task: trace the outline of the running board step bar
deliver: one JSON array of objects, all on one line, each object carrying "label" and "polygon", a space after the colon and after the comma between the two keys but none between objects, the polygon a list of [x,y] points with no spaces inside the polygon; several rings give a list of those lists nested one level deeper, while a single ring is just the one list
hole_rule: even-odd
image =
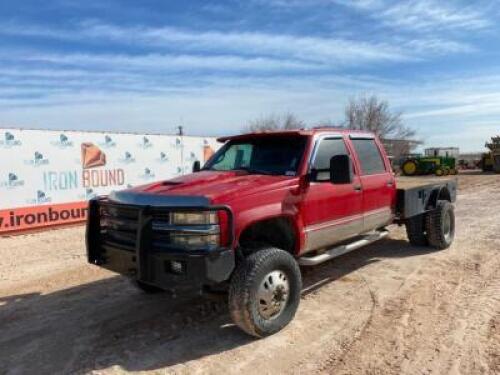
[{"label": "running board step bar", "polygon": [[352,243],[332,248],[321,254],[314,256],[305,256],[298,259],[299,265],[304,266],[314,266],[332,259],[375,242],[387,236],[390,233],[386,230],[381,230],[379,231],[373,232],[365,235],[364,237],[357,241]]}]

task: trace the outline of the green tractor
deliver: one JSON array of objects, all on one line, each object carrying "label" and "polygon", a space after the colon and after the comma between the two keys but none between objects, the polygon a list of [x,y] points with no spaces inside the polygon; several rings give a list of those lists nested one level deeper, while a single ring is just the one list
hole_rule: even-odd
[{"label": "green tractor", "polygon": [[402,174],[406,176],[427,175],[433,174],[437,176],[455,175],[459,172],[456,167],[456,161],[454,157],[431,156],[425,156],[415,155],[407,158],[402,164]]}]

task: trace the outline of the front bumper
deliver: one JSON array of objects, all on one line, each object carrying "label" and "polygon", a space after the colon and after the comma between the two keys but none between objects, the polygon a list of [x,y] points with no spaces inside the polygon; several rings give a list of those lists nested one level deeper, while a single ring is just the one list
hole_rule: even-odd
[{"label": "front bumper", "polygon": [[[204,285],[213,285],[228,280],[235,267],[235,256],[231,246],[233,241],[233,216],[231,210],[225,206],[182,207],[182,210],[226,210],[228,221],[228,227],[230,234],[227,248],[219,248],[208,251],[197,251],[177,249],[166,251],[155,248],[152,221],[155,214],[168,212],[169,207],[156,207],[118,204],[101,198],[90,201],[86,237],[87,254],[89,263],[95,264],[112,271],[135,278],[139,281],[165,289],[192,288],[198,288]],[[104,206],[136,211],[137,219],[133,244],[128,246],[107,241],[105,232],[101,226],[100,209]],[[179,211],[179,206],[174,208]]]}]

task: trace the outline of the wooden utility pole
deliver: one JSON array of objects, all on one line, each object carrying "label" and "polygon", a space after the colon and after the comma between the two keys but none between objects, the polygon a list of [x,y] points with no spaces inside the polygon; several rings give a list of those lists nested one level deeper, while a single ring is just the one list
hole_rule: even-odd
[{"label": "wooden utility pole", "polygon": [[177,127],[178,129],[178,135],[180,138],[181,157],[181,173],[183,176],[185,171],[184,160],[184,142],[183,140],[184,130],[182,125],[181,125]]}]

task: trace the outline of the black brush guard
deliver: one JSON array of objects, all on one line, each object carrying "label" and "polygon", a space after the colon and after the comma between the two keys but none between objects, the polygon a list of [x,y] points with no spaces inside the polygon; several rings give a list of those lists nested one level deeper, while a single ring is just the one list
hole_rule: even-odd
[{"label": "black brush guard", "polygon": [[[133,277],[142,282],[165,289],[175,289],[181,287],[200,287],[204,285],[214,285],[228,280],[235,267],[235,257],[233,249],[234,233],[234,216],[229,206],[217,206],[159,207],[130,205],[112,202],[103,197],[90,200],[89,205],[86,238],[86,243],[88,262],[127,276]],[[174,249],[169,251],[160,251],[153,246],[154,235],[152,226],[153,218],[167,215],[173,211],[193,212],[208,211],[224,211],[227,215],[227,246],[209,250]],[[129,220],[134,227],[133,234],[133,244],[129,246],[106,240],[102,232],[101,223],[101,212],[102,208],[126,211],[133,213],[136,220]]]}]

